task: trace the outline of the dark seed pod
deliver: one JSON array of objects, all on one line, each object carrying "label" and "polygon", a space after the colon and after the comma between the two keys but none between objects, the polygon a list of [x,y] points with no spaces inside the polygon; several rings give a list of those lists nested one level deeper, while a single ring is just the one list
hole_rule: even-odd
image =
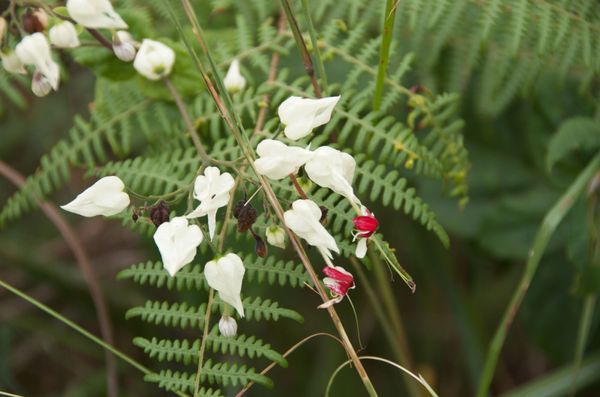
[{"label": "dark seed pod", "polygon": [[138,211],[139,210],[135,209],[132,214],[132,218],[133,222],[137,222],[137,221],[139,217]]},{"label": "dark seed pod", "polygon": [[161,200],[158,204],[151,208],[150,218],[157,228],[159,226],[163,223],[169,221],[169,215],[170,211],[168,206],[165,202]]},{"label": "dark seed pod", "polygon": [[324,224],[324,226],[327,222],[328,208],[327,208],[324,206],[320,206],[321,214],[320,223]]},{"label": "dark seed pod", "polygon": [[267,246],[262,238],[258,235],[251,229],[250,230],[252,234],[255,239],[255,251],[258,256],[262,258],[265,258],[268,254],[268,250]]},{"label": "dark seed pod", "polygon": [[245,200],[241,200],[239,201],[238,201],[233,209],[233,215],[237,220],[238,218],[240,213],[245,204]]},{"label": "dark seed pod", "polygon": [[244,206],[244,202],[239,201],[234,210],[234,216],[238,221],[237,228],[239,232],[244,232],[251,228],[255,222],[257,218],[257,212],[255,208],[250,204]]},{"label": "dark seed pod", "polygon": [[22,20],[23,28],[27,33],[32,34],[38,32],[42,32],[47,28],[48,24],[47,16],[43,10],[37,10],[33,11],[29,10],[23,15]]}]

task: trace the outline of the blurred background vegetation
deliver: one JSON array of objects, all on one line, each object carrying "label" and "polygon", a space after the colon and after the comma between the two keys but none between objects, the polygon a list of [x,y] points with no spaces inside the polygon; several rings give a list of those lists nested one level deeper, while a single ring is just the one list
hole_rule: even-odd
[{"label": "blurred background vegetation", "polygon": [[[438,93],[460,93],[459,111],[470,162],[468,204],[461,210],[455,198],[448,198],[439,184],[403,171],[450,235],[452,245],[446,250],[435,235],[398,211],[373,204],[371,208],[381,221],[383,232],[419,285],[414,295],[397,279],[391,286],[414,366],[442,396],[474,396],[489,342],[524,269],[530,247],[542,219],[600,147],[600,108],[598,100],[600,61],[600,5],[595,1],[524,0],[476,1],[399,0],[393,39],[393,55],[397,60],[410,51],[416,54],[412,69],[402,84]],[[501,353],[492,389],[495,396],[556,396],[569,394],[573,372],[556,372],[573,363],[585,298],[596,295],[600,286],[595,229],[599,222],[595,191],[577,201],[552,238]],[[105,364],[102,350],[27,303],[0,288],[0,388],[28,396],[105,396]],[[42,212],[35,211],[5,225],[0,231],[0,278],[16,286],[96,334],[100,334],[96,311],[86,282],[61,234]],[[35,173],[42,156],[70,131],[75,114],[86,118],[94,104],[95,75],[66,52],[59,54],[67,73],[59,91],[43,99],[32,96],[27,81],[11,79],[0,70],[0,159],[25,176]],[[159,258],[151,239],[124,229],[118,220],[84,219],[65,215],[91,257],[96,283],[106,295],[116,346],[149,366],[153,365],[132,342],[134,336],[147,334],[143,323],[124,319],[125,310],[148,299],[149,290],[115,278],[117,273],[131,264]],[[333,370],[346,359],[342,347],[326,339],[314,339],[290,355],[288,369],[276,367],[270,374],[276,385],[272,391],[256,385],[247,395],[320,396]],[[257,335],[281,352],[310,333],[333,330],[325,312],[317,311],[309,290],[285,288],[268,294],[305,317],[302,326],[286,319],[275,323],[245,322],[239,325],[248,333]],[[312,1],[318,33],[335,25],[351,31],[363,17],[370,22],[361,28],[369,40],[381,34],[384,1]],[[196,10],[212,42],[233,40],[233,31],[255,14],[253,6],[217,0],[196,5]],[[356,306],[365,353],[396,359],[376,317],[361,280],[351,295]],[[599,309],[594,308],[580,378],[583,384],[577,396],[600,396],[600,356]],[[367,362],[367,368],[381,396],[405,395],[405,378],[393,367]],[[119,380],[122,396],[163,395],[131,368],[119,362]],[[363,389],[353,371],[345,368],[333,386],[332,395],[361,395]],[[145,11],[165,37],[177,37],[160,1],[149,1]],[[65,203],[89,184],[82,172],[74,168],[69,185],[50,197],[54,203]],[[330,82],[342,83],[346,66],[332,53],[325,64]],[[303,73],[295,47],[287,44],[281,65]],[[0,178],[0,203],[5,203],[18,188],[5,178]],[[347,302],[338,307],[355,342],[358,337]],[[261,1],[261,5],[274,25],[279,12],[277,2]],[[552,379],[558,383],[536,383],[537,388],[519,394],[514,390],[539,379]],[[189,335],[191,331],[164,330],[162,336]],[[153,291],[154,297],[177,292]],[[0,10],[7,8],[9,1],[0,1]],[[555,153],[548,156],[554,139]],[[249,81],[265,78],[259,73]],[[301,2],[291,2],[299,11]],[[271,288],[265,284],[251,288]],[[406,111],[392,108],[389,113]]]}]

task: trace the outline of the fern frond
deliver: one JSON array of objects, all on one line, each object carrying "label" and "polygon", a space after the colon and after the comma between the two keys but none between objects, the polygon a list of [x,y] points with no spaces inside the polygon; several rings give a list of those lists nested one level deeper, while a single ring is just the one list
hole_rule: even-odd
[{"label": "fern frond", "polygon": [[[162,370],[158,373],[147,374],[144,378],[144,380],[151,383],[157,383],[159,387],[169,391],[189,392],[193,394],[195,386],[195,374],[169,370]],[[198,394],[201,397],[223,397],[223,395],[219,389],[201,388]]]}]

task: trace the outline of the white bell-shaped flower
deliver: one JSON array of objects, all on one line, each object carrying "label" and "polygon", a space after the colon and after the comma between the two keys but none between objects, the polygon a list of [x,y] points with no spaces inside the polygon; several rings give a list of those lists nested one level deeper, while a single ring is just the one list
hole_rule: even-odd
[{"label": "white bell-shaped flower", "polygon": [[12,52],[4,53],[0,52],[0,57],[2,61],[3,68],[8,72],[14,74],[26,74],[27,72],[25,68],[23,63],[17,55],[13,50]]},{"label": "white bell-shaped flower", "polygon": [[75,26],[69,21],[64,21],[52,27],[49,32],[50,43],[55,46],[61,48],[75,48],[80,46],[80,42],[78,36]]},{"label": "white bell-shaped flower", "polygon": [[295,200],[292,205],[292,209],[285,212],[284,215],[285,224],[296,234],[307,241],[307,243],[318,248],[325,258],[330,259],[332,258],[331,250],[339,254],[339,249],[334,239],[320,222],[322,214],[321,210],[317,204],[310,200]]},{"label": "white bell-shaped flower", "polygon": [[219,321],[218,325],[221,335],[228,338],[235,337],[237,333],[237,324],[236,320],[232,317],[228,315],[223,315]]},{"label": "white bell-shaped flower", "polygon": [[58,89],[60,74],[58,63],[54,62],[51,56],[50,46],[45,36],[41,33],[38,32],[31,35],[25,36],[16,47],[15,52],[23,64],[30,65],[34,65],[39,72],[46,78],[54,90]]},{"label": "white bell-shaped flower", "polygon": [[189,225],[188,220],[184,217],[176,217],[168,222],[164,222],[158,227],[153,236],[155,242],[160,252],[164,267],[170,276],[174,276],[180,269],[192,261],[196,254],[197,248],[203,240],[202,230],[196,225]]},{"label": "white bell-shaped flower", "polygon": [[280,248],[285,250],[285,233],[284,229],[274,224],[266,229],[266,235],[268,243],[272,245]]},{"label": "white bell-shaped flower", "polygon": [[290,174],[295,174],[301,166],[314,156],[310,150],[299,147],[294,147],[288,146],[282,142],[270,139],[265,139],[259,143],[256,150],[259,157],[254,163],[258,173],[266,176],[271,179],[278,180],[285,178]]},{"label": "white bell-shaped flower", "polygon": [[120,30],[116,32],[113,36],[113,50],[117,58],[125,62],[130,62],[134,60],[137,52],[136,47],[138,44],[133,38],[127,31]]},{"label": "white bell-shaped flower", "polygon": [[111,216],[119,213],[129,206],[130,202],[129,196],[123,191],[125,186],[122,180],[116,176],[108,176],[102,178],[81,193],[72,201],[65,205],[61,206],[62,209],[86,217],[93,217],[98,215]]},{"label": "white bell-shaped flower", "polygon": [[194,194],[194,198],[200,201],[199,206],[186,217],[189,218],[196,218],[208,215],[208,224],[210,239],[214,236],[216,224],[216,214],[219,208],[226,206],[230,199],[230,192],[235,183],[234,178],[228,173],[221,174],[220,170],[216,167],[207,167],[204,171],[204,175],[200,175],[195,179]]},{"label": "white bell-shaped flower", "polygon": [[51,92],[52,88],[50,83],[40,72],[36,70],[33,75],[31,86],[32,91],[35,95],[39,97],[43,97],[47,95]]},{"label": "white bell-shaped flower", "polygon": [[317,99],[311,99],[292,96],[279,105],[278,112],[280,120],[285,126],[284,133],[286,137],[293,140],[297,140],[309,135],[314,128],[325,124],[330,121],[332,112],[341,96],[328,97]]},{"label": "white bell-shaped flower", "polygon": [[68,0],[66,5],[69,15],[78,23],[88,28],[124,29],[126,29],[128,26],[118,13],[114,10],[112,5],[109,0]]},{"label": "white bell-shaped flower", "polygon": [[170,74],[175,61],[175,52],[168,46],[160,42],[148,39],[144,39],[135,58],[133,65],[136,70],[145,77],[151,80],[158,80],[169,75]]},{"label": "white bell-shaped flower", "polygon": [[359,201],[354,194],[352,186],[352,182],[356,166],[354,158],[348,154],[327,146],[317,148],[313,153],[315,155],[306,163],[305,168],[306,173],[311,180],[319,186],[329,188],[337,193],[346,197],[350,200],[359,203]]},{"label": "white bell-shaped flower", "polygon": [[225,87],[230,93],[234,93],[240,91],[244,89],[246,85],[246,80],[240,72],[240,67],[238,59],[233,59],[226,75],[223,81]]},{"label": "white bell-shaped flower", "polygon": [[218,292],[221,299],[235,308],[240,317],[244,317],[244,309],[240,295],[245,268],[241,259],[238,255],[231,253],[211,261],[206,264],[204,270],[204,276],[209,286]]}]

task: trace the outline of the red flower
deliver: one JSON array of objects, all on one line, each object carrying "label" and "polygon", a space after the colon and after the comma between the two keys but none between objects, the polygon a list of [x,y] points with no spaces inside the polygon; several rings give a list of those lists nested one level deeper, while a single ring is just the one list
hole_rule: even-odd
[{"label": "red flower", "polygon": [[356,216],[353,220],[355,228],[358,232],[358,237],[367,238],[371,237],[377,229],[379,225],[378,221],[369,211],[365,209],[365,214],[367,215]]},{"label": "red flower", "polygon": [[323,269],[323,271],[328,277],[323,278],[323,282],[330,291],[333,299],[319,306],[319,308],[324,308],[341,301],[347,294],[349,289],[355,288],[355,285],[353,275],[340,266],[328,266]]}]

